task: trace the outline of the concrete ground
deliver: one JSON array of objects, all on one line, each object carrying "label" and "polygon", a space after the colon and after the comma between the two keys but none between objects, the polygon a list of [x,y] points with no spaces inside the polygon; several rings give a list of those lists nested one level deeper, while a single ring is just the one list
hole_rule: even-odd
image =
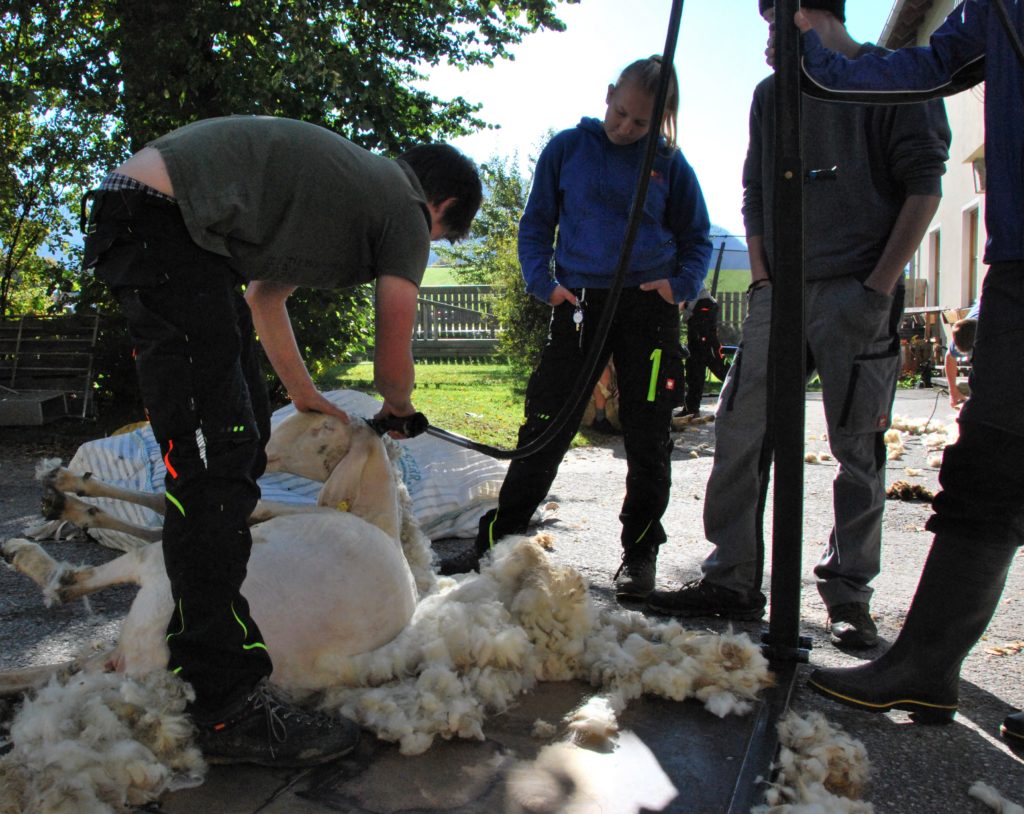
[{"label": "concrete ground", "polygon": [[[812,666],[854,664],[883,652],[900,628],[931,540],[923,528],[929,513],[927,504],[889,501],[885,515],[883,565],[872,607],[883,641],[873,650],[854,654],[837,651],[824,634],[825,610],[815,590],[812,569],[830,528],[832,461],[806,465],[801,607],[803,632],[813,640],[809,665],[799,666],[791,707],[799,711],[818,710],[865,743],[873,766],[872,781],[865,797],[879,814],[981,814],[989,809],[966,793],[972,781],[982,780],[1024,805],[1024,761],[998,738],[998,724],[1007,713],[1024,705],[1024,567],[1018,555],[999,608],[986,635],[963,665],[960,714],[949,727],[924,727],[910,723],[905,714],[867,715],[835,705],[808,691],[803,681]],[[202,787],[167,794],[152,810],[230,812],[492,812],[505,810],[505,776],[518,759],[535,755],[540,745],[528,732],[536,717],[555,721],[584,697],[589,688],[573,685],[544,685],[508,714],[489,722],[486,742],[439,742],[421,757],[408,758],[368,737],[352,757],[311,771],[279,771],[242,767],[213,767]],[[632,704],[622,719],[624,730],[617,751],[585,755],[593,806],[576,810],[614,812],[726,812],[751,721],[715,719],[697,705],[651,700]],[[618,513],[625,471],[621,439],[596,437],[594,445],[569,452],[549,497],[558,504],[553,558],[573,565],[591,580],[594,597],[611,604],[610,580],[619,562]],[[44,609],[35,588],[17,575],[0,570],[0,668],[56,661],[75,651],[82,639],[112,636],[132,594],[127,588],[93,597],[91,612],[79,605]],[[708,547],[702,536],[703,491],[712,463],[715,425],[707,423],[676,435],[673,496],[665,521],[671,538],[659,557],[659,586],[672,587],[697,576]],[[38,491],[31,477],[32,461],[0,454],[0,539],[15,535],[35,516]],[[919,437],[909,439],[903,459],[888,462],[888,482],[903,479],[937,490],[937,469],[928,465],[929,454]],[[947,398],[937,390],[899,390],[895,415],[954,420]],[[807,452],[827,451],[820,400],[812,393],[807,400]],[[55,556],[80,561],[102,562],[114,553],[88,544],[54,544]],[[469,541],[440,541],[435,545],[442,559],[456,558],[466,550]],[[724,623],[697,619],[692,626],[723,631]],[[735,626],[758,636],[761,624],[742,623]]]}]

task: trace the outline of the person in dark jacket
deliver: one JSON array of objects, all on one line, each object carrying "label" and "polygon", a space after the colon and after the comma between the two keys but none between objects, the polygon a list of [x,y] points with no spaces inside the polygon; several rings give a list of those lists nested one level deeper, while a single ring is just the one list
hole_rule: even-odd
[{"label": "person in dark jacket", "polygon": [[321,126],[280,117],[239,116],[200,120],[157,139],[111,173],[85,197],[93,202],[86,229],[83,266],[111,288],[128,322],[143,402],[167,469],[163,554],[175,608],[168,625],[169,669],[191,684],[196,696],[188,708],[204,755],[211,761],[293,766],[321,763],[355,747],[359,730],[352,722],[303,711],[282,702],[267,685],[274,665],[241,589],[252,543],[247,521],[257,501],[270,431],[270,408],[259,365],[254,330],[296,409],[346,416],[317,390],[298,349],[287,310],[287,300],[296,287],[334,288],[374,282],[376,291],[375,384],[384,400],[379,419],[410,417],[414,372],[410,347],[418,290],[433,239],[464,236],[482,199],[481,183],[474,163],[448,145],[420,145],[395,160],[375,155]]},{"label": "person in dark jacket", "polygon": [[723,348],[718,336],[717,328],[719,315],[718,301],[703,287],[696,298],[681,305],[681,313],[686,326],[688,355],[685,362],[686,381],[684,406],[681,415],[699,417],[707,369],[711,371],[721,382],[725,380],[729,366],[725,359]]},{"label": "person in dark jacket", "polygon": [[[881,569],[882,522],[885,505],[885,432],[889,426],[899,373],[899,324],[903,307],[903,272],[938,207],[950,136],[942,102],[907,107],[839,106],[809,100],[802,114],[801,131],[806,174],[804,219],[805,323],[808,365],[820,378],[830,449],[839,466],[833,484],[833,525],[815,569],[818,591],[827,609],[830,641],[840,647],[867,648],[877,643],[877,630],[870,613],[871,582]],[[770,470],[767,405],[773,275],[775,161],[774,75],[758,84],[751,106],[749,146],[743,172],[743,213],[751,262],[751,285],[739,354],[731,367],[718,402],[714,461],[705,496],[704,530],[714,548],[702,564],[702,577],[671,591],[654,592],[647,603],[655,611],[676,615],[758,619],[764,614],[762,515]],[[832,45],[855,57],[883,50],[854,40],[846,30],[844,0],[806,0],[807,13]],[[760,0],[759,8],[773,36],[775,20],[772,0]],[[818,168],[827,170],[825,180],[809,180]]]},{"label": "person in dark jacket", "polygon": [[[811,687],[834,700],[871,713],[903,708],[920,722],[948,722],[957,710],[959,673],[963,660],[982,635],[996,609],[1013,559],[1024,540],[1024,339],[1024,83],[1024,1],[1009,0],[965,0],[933,34],[927,47],[902,48],[892,53],[850,61],[824,48],[801,12],[795,20],[803,33],[805,91],[828,98],[872,102],[914,101],[948,95],[985,82],[985,155],[988,172],[985,261],[991,265],[984,279],[969,383],[971,395],[961,410],[959,440],[945,450],[939,478],[943,490],[936,496],[927,528],[935,534],[912,604],[897,640],[883,656],[858,668],[814,670],[809,680]],[[1007,741],[1024,747],[1024,713],[1016,712],[1006,718],[1000,729]]]},{"label": "person in dark jacket", "polygon": [[[566,399],[599,325],[612,284],[648,138],[660,139],[638,233],[611,328],[587,392],[592,390],[609,357],[614,354],[620,399],[619,410],[628,468],[625,496],[621,511],[623,560],[614,582],[618,598],[643,599],[654,587],[657,550],[667,537],[661,522],[670,494],[671,412],[684,396],[678,303],[695,298],[707,273],[711,250],[707,208],[694,171],[674,143],[678,88],[673,71],[663,122],[650,121],[661,70],[660,56],[631,63],[607,90],[605,119],[584,118],[576,127],[555,135],[541,154],[519,232],[519,257],[528,293],[552,307],[549,336],[540,361],[529,381],[519,445],[524,446],[543,433]],[[512,461],[501,489],[498,507],[482,517],[475,549],[481,556],[502,536],[525,531],[536,508],[546,496],[587,406],[583,403],[552,442],[533,455]]]}]

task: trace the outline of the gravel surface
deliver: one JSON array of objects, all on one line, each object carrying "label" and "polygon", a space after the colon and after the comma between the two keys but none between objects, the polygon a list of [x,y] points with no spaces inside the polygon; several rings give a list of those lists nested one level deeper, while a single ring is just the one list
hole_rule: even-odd
[{"label": "gravel surface", "polygon": [[[927,504],[889,500],[886,508],[882,574],[876,579],[873,609],[883,642],[874,650],[848,655],[830,645],[824,630],[826,612],[815,588],[812,569],[831,527],[831,460],[805,467],[805,539],[802,569],[802,631],[814,640],[809,665],[801,667],[792,706],[799,711],[818,710],[865,743],[874,768],[867,796],[879,814],[983,813],[990,810],[966,794],[971,782],[982,779],[1019,804],[1024,804],[1024,755],[1012,751],[998,738],[998,725],[1005,715],[1024,704],[1024,556],[1018,555],[998,611],[983,641],[968,657],[962,673],[960,712],[952,726],[927,727],[911,724],[905,714],[868,715],[834,705],[805,689],[806,671],[818,665],[850,665],[879,654],[896,638],[932,538],[922,529],[930,511]],[[620,438],[596,439],[599,444],[569,452],[548,499],[559,504],[549,528],[555,537],[554,559],[574,565],[591,580],[593,593],[602,603],[612,603],[611,578],[620,561],[618,518],[626,466]],[[68,607],[45,608],[34,585],[15,573],[0,567],[0,669],[48,663],[71,657],[89,640],[112,638],[134,592],[120,587]],[[702,536],[703,489],[711,469],[715,425],[707,424],[677,434],[673,466],[673,497],[664,523],[671,537],[659,556],[658,587],[672,588],[699,575],[699,564],[710,548]],[[69,460],[78,443],[72,436],[0,432],[0,540],[19,535],[25,525],[37,520],[39,489],[33,478],[37,459],[59,455]],[[937,490],[937,470],[927,465],[928,453],[919,436],[910,438],[903,459],[888,462],[888,482],[903,479]],[[953,420],[945,398],[934,391],[899,391],[896,415]],[[81,563],[100,563],[118,554],[91,543],[47,543],[55,557]],[[807,452],[827,452],[820,400],[811,394],[807,407]],[[470,541],[450,540],[435,544],[441,559],[455,558],[469,549]],[[693,620],[693,625],[722,630],[726,625],[712,620]],[[761,624],[737,623],[737,627],[758,636]],[[920,477],[909,477],[906,468],[921,469]],[[765,583],[770,584],[770,540]],[[771,528],[770,498],[766,529]]]}]

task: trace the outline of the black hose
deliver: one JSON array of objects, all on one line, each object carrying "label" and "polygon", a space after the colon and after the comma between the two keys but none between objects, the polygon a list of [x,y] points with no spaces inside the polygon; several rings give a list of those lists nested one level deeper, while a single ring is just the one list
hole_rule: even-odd
[{"label": "black hose", "polygon": [[[513,460],[534,454],[553,440],[589,393],[588,385],[596,371],[597,364],[609,332],[638,230],[658,144],[659,136],[680,24],[683,0],[673,0],[656,97],[651,119],[652,131],[647,139],[647,145],[631,207],[627,230],[613,281],[589,351],[582,364],[569,398],[542,434],[526,445],[512,450],[508,450],[481,443],[433,426],[426,426],[427,433],[451,443],[480,452],[494,458]],[[653,123],[659,123],[656,131]]]}]

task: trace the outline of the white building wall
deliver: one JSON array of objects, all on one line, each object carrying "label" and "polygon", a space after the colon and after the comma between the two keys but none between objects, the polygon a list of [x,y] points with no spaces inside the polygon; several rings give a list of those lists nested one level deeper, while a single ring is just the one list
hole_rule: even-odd
[{"label": "white building wall", "polygon": [[[919,250],[915,263],[914,276],[926,280],[925,302],[911,303],[915,305],[937,305],[949,308],[966,307],[976,300],[986,268],[982,261],[987,234],[984,225],[985,195],[975,189],[974,159],[983,157],[984,132],[983,111],[984,85],[979,86],[945,100],[947,115],[953,136],[946,173],[943,179],[943,197],[938,211]],[[929,33],[939,26],[956,4],[953,0],[937,0],[926,16],[917,45],[927,45]],[[970,225],[973,217],[977,225],[973,240]],[[976,270],[973,284],[971,278],[972,262]]]}]

